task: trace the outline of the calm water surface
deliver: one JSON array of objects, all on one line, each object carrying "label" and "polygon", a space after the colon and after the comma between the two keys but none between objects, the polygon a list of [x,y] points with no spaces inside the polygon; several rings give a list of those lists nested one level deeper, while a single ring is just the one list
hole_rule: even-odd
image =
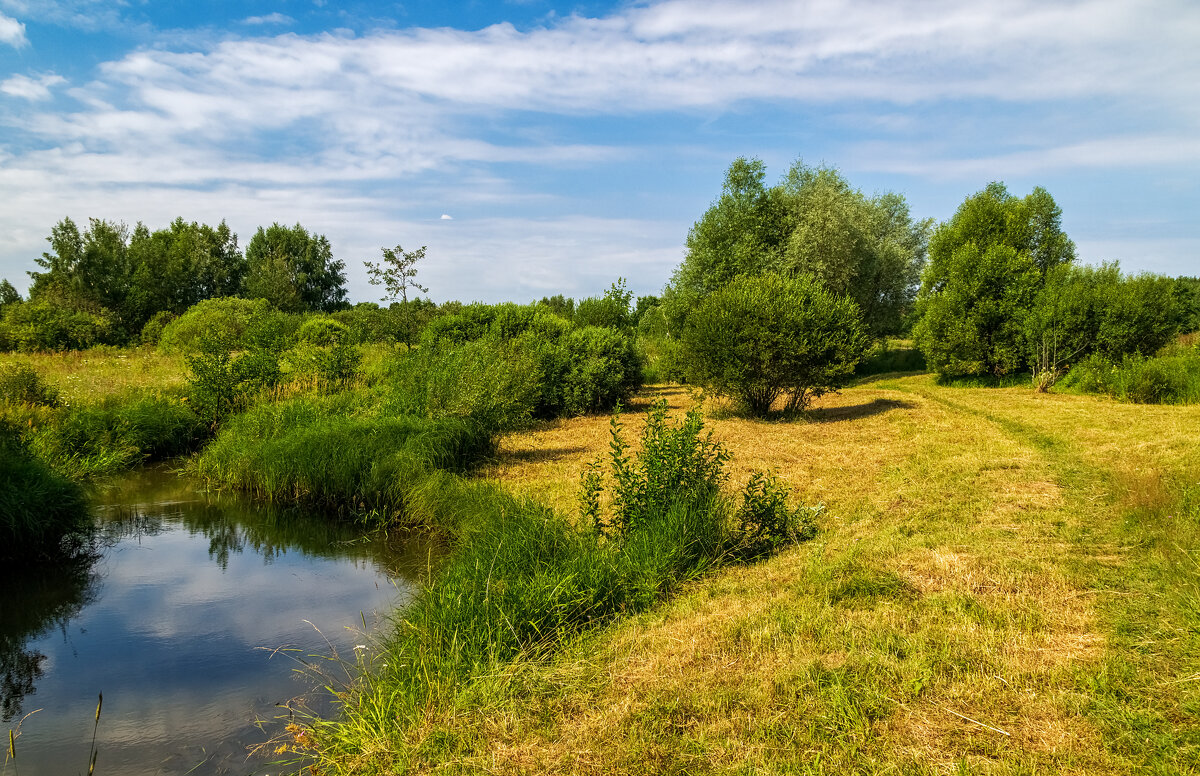
[{"label": "calm water surface", "polygon": [[20,723],[16,760],[0,767],[0,773],[28,776],[86,772],[98,693],[105,695],[97,736],[97,774],[227,774],[278,773],[268,756],[250,756],[250,750],[280,732],[286,704],[302,695],[310,708],[329,711],[329,700],[300,669],[302,660],[336,671],[332,652],[353,663],[356,646],[365,644],[363,620],[369,631],[408,597],[415,571],[426,564],[426,549],[411,541],[401,550],[392,543],[363,541],[355,531],[321,518],[257,507],[239,498],[205,496],[188,481],[163,470],[146,470],[101,491],[95,516],[104,540],[96,557],[0,579],[0,734]]}]

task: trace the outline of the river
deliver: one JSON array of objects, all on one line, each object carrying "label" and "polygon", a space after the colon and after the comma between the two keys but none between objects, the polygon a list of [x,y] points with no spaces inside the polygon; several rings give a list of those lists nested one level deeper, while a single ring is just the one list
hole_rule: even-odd
[{"label": "river", "polygon": [[[16,730],[16,758],[0,767],[0,773],[32,776],[87,772],[95,729],[96,774],[277,774],[276,754],[253,750],[281,733],[290,707],[300,702],[324,714],[332,711],[329,695],[315,683],[345,680],[360,657],[371,653],[373,632],[413,591],[413,581],[429,559],[420,541],[363,540],[360,531],[322,517],[263,507],[236,496],[208,494],[164,468],[149,468],[100,488],[94,513],[99,539],[96,551],[74,561],[0,575],[0,712],[4,731]],[[93,724],[99,694],[104,701],[98,727]]]}]

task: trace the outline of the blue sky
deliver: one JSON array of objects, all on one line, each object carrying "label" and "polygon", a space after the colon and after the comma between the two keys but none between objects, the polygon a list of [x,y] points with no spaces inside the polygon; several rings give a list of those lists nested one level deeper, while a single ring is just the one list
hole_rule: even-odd
[{"label": "blue sky", "polygon": [[682,257],[687,230],[719,192],[724,170],[739,155],[761,157],[774,179],[796,159],[834,164],[863,191],[903,192],[917,217],[947,218],[965,197],[998,179],[1019,195],[1040,184],[1056,197],[1083,262],[1118,260],[1126,271],[1200,275],[1200,5],[1190,0],[1010,0],[878,2],[859,0],[592,2],[164,2],[78,0],[0,0],[0,274],[23,290],[52,225],[65,216],[164,225],[177,216],[212,223],[225,219],[245,243],[258,225],[298,222],[328,236],[347,265],[352,299],[373,299],[361,261],[378,259],[380,246],[429,247],[420,275],[434,299],[527,301],[548,294],[593,295],[623,275],[637,294],[658,292]]}]

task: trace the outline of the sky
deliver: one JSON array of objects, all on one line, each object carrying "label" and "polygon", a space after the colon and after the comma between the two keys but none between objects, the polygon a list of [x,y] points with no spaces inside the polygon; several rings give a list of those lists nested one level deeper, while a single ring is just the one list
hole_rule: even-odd
[{"label": "sky", "polygon": [[893,190],[907,197],[914,217],[946,220],[967,196],[998,180],[1019,196],[1040,185],[1054,195],[1082,263],[1119,262],[1125,271],[1200,276],[1200,4],[1192,0],[888,0],[680,0],[564,3],[548,0],[384,3],[325,0],[0,0],[0,273],[23,292],[55,222],[98,218],[162,228],[176,217],[213,224],[226,220],[244,246],[259,226],[297,223],[329,237],[336,257],[345,261],[352,301],[378,300],[361,262],[379,260],[381,247],[429,248],[417,275],[434,300],[529,301],[559,292],[576,298],[600,294],[620,276],[636,295],[659,293],[682,258],[687,231],[719,194],[725,170],[737,156],[761,158],[773,183],[796,161],[833,165],[866,194]]}]

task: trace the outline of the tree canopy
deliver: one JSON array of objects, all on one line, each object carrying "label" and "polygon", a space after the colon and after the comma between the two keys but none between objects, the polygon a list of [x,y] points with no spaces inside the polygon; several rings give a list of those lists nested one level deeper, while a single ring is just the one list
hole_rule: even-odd
[{"label": "tree canopy", "polygon": [[1046,282],[1047,273],[1075,261],[1074,245],[1061,228],[1061,210],[1047,191],[1037,187],[1023,199],[1010,194],[1002,183],[993,183],[965,200],[951,219],[937,227],[929,243],[929,257],[917,302],[920,319],[914,328],[914,336],[932,368],[942,374],[1003,375],[1021,369],[1027,362],[1025,318]]},{"label": "tree canopy", "polygon": [[835,293],[846,295],[855,300],[872,335],[897,332],[913,301],[925,256],[930,221],[914,222],[904,197],[891,192],[870,197],[853,188],[835,167],[811,167],[798,160],[776,187],[765,186],[765,167],[760,160],[739,158],[728,168],[722,193],[688,233],[686,258],[676,272],[665,296],[664,304],[676,327],[703,298],[739,276],[758,276],[772,272],[790,276],[810,274]]},{"label": "tree canopy", "polygon": [[248,244],[245,255],[248,267],[246,291],[249,296],[266,299],[279,309],[288,312],[315,311],[331,311],[344,307],[347,295],[344,261],[334,259],[329,241],[324,235],[311,234],[300,224],[289,227],[275,223],[266,228],[260,227]]}]

